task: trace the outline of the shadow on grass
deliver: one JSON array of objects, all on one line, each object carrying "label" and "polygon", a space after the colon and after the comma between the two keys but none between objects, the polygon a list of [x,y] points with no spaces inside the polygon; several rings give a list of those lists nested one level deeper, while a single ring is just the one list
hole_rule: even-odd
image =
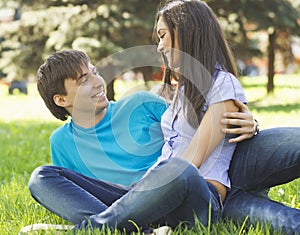
[{"label": "shadow on grass", "polygon": [[256,84],[258,83],[252,84],[242,83],[242,87],[245,89],[254,88],[264,88],[267,86],[264,84]]},{"label": "shadow on grass", "polygon": [[255,100],[257,101],[249,102],[250,111],[251,110],[255,110],[258,112],[280,112],[289,113],[296,110],[300,110],[300,103],[288,104],[282,105],[284,104],[277,104],[265,106],[259,104],[260,100]]},{"label": "shadow on grass", "polygon": [[[295,90],[296,89],[300,89],[300,86],[290,85],[284,84],[280,84],[276,85],[275,83],[275,89],[274,87],[275,93],[277,89],[291,89]],[[257,88],[261,88],[266,90],[266,84],[248,84],[242,83],[243,88],[246,89]]]}]

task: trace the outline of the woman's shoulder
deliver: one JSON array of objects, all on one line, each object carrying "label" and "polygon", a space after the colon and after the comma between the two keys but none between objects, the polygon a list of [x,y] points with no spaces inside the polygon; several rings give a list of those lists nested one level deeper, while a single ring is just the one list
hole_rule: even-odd
[{"label": "woman's shoulder", "polygon": [[216,70],[213,77],[213,87],[226,86],[230,86],[238,88],[241,88],[241,84],[239,80],[236,76],[229,72],[225,70],[221,69],[216,69]]},{"label": "woman's shoulder", "polygon": [[215,103],[226,100],[231,99],[235,99],[239,100],[243,102],[246,102],[246,98],[241,84],[237,77],[236,77],[228,71],[219,69],[215,72],[212,86],[207,96],[208,103]]}]

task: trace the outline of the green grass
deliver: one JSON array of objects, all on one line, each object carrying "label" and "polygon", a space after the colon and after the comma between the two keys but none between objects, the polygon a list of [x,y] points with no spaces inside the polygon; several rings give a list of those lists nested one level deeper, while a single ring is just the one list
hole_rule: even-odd
[{"label": "green grass", "polygon": [[245,77],[241,79],[247,98],[249,102],[250,109],[260,122],[262,129],[278,126],[300,126],[300,78],[299,74],[295,75],[277,75],[274,80],[275,86],[275,90],[273,94],[267,95],[266,92],[266,77]]},{"label": "green grass", "polygon": [[[19,94],[12,96],[7,95],[7,88],[0,85],[0,159],[1,163],[0,168],[0,209],[1,213],[0,226],[0,234],[6,235],[17,234],[20,229],[28,224],[39,223],[68,223],[49,212],[32,199],[27,188],[27,184],[30,174],[34,168],[40,165],[50,163],[49,144],[49,137],[52,131],[62,124],[53,117],[47,109],[38,95],[34,85],[29,86],[29,96]],[[276,88],[274,94],[267,96],[265,90],[266,78],[262,77],[249,78],[247,77],[241,79],[244,88],[249,101],[249,105],[254,114],[261,123],[262,129],[279,126],[300,126],[300,75],[288,76],[276,76],[275,81]],[[255,235],[259,234],[263,235],[271,233],[268,229],[259,224],[248,227],[238,226],[234,225],[231,221],[213,224],[210,231],[200,225],[200,224],[192,230],[175,231],[174,234],[212,234],[237,235],[244,234]],[[292,207],[296,208],[300,208],[300,178],[290,183],[272,188],[269,194],[272,198]],[[117,93],[117,98],[144,87],[143,83],[117,81],[116,85]],[[108,234],[106,231],[92,233],[94,234]],[[110,234],[120,234],[116,231],[112,231]],[[55,234],[50,232],[39,234]],[[91,234],[90,231],[83,234]]]}]

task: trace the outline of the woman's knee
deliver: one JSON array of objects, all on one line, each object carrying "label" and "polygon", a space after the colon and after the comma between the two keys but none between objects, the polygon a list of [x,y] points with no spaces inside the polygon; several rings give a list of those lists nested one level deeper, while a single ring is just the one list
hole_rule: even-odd
[{"label": "woman's knee", "polygon": [[196,177],[197,178],[200,176],[199,171],[194,165],[184,159],[175,157],[168,160],[167,161],[165,167],[166,167],[163,171],[165,172],[164,175],[169,174],[173,175],[174,179],[178,181],[188,181],[188,179]]}]

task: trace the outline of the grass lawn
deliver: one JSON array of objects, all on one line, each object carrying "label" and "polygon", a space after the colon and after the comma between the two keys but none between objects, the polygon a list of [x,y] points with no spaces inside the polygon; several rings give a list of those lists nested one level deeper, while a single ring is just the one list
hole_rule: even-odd
[{"label": "grass lawn", "polygon": [[[0,86],[0,106],[1,110],[0,115],[0,177],[1,181],[0,186],[0,209],[1,213],[0,226],[0,234],[6,235],[17,234],[20,229],[28,224],[39,223],[62,223],[67,224],[67,222],[48,212],[31,198],[27,188],[27,184],[30,174],[35,167],[44,164],[50,164],[49,144],[48,139],[52,131],[63,123],[54,118],[47,109],[38,95],[34,85],[29,86],[29,96],[18,94],[11,96],[7,95],[7,87]],[[266,78],[262,77],[255,77],[251,78],[245,77],[241,79],[244,88],[249,101],[249,105],[255,117],[260,121],[262,129],[281,126],[300,126],[300,75],[280,75],[275,78],[275,91],[273,95],[266,95]],[[270,231],[259,224],[248,227],[234,225],[231,221],[214,224],[210,230],[204,228],[200,225],[193,230],[180,232],[174,232],[174,234],[214,234],[235,235],[244,234],[254,235],[261,234],[270,234]],[[290,183],[272,188],[269,194],[272,198],[292,207],[300,208],[300,178]],[[133,91],[144,87],[143,83],[138,83],[117,81],[115,87],[118,92],[116,97],[118,98]],[[98,231],[93,234],[106,234],[108,233]],[[119,234],[117,231],[113,231],[109,234]],[[48,231],[46,234],[55,234]],[[125,87],[130,87],[125,91]]]}]

